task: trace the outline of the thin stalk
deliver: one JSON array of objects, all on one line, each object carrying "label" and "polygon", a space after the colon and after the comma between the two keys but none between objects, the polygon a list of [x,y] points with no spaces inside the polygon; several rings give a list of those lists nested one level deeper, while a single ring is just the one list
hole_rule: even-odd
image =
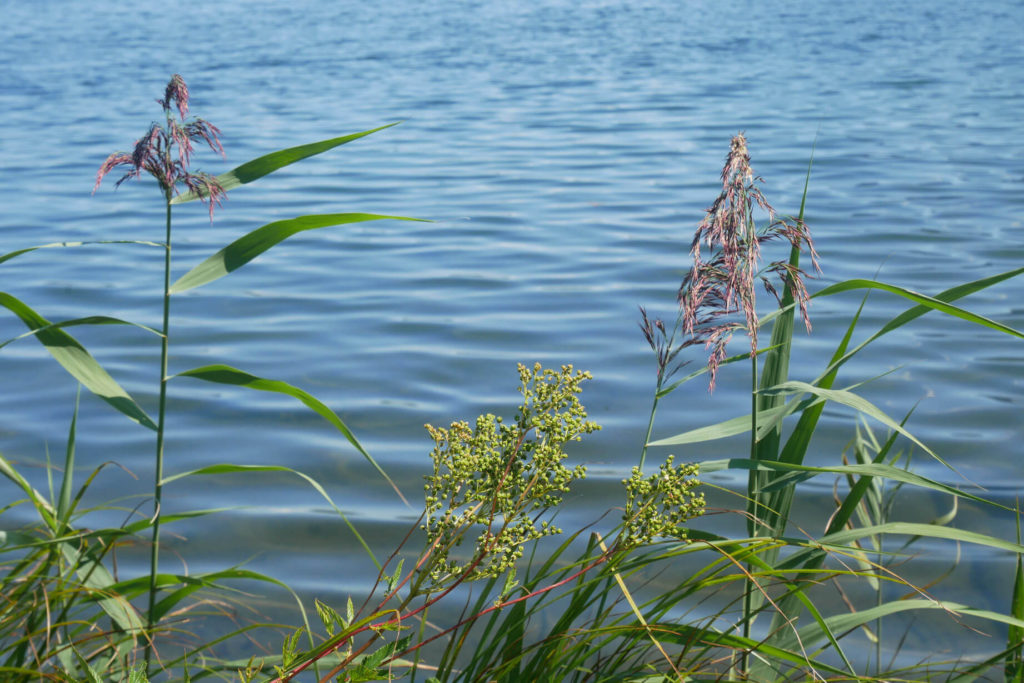
[{"label": "thin stalk", "polygon": [[[758,456],[758,357],[757,353],[751,353],[751,460],[757,460]],[[750,498],[748,509],[752,515],[746,522],[753,538],[761,535],[761,528],[757,521],[759,512],[758,506],[761,496],[760,488],[761,484],[761,474],[757,469],[753,469],[748,480],[748,489],[746,493]],[[753,597],[754,585],[750,578],[754,570],[754,566],[748,565],[748,578],[744,579],[743,596],[743,638],[750,640],[751,634],[751,626],[754,616],[751,612],[753,608]],[[740,658],[740,668],[745,676],[749,653],[744,651]]]},{"label": "thin stalk", "polygon": [[658,393],[661,389],[661,382],[659,378],[658,386],[653,401],[648,424],[639,461],[639,469],[643,471],[647,449],[647,445],[650,441],[659,401]]},{"label": "thin stalk", "polygon": [[159,399],[155,461],[153,529],[150,562],[150,580],[148,601],[145,655],[145,671],[149,670],[153,644],[154,612],[156,600],[159,550],[164,447],[168,357],[170,292],[171,240],[171,210],[172,188],[168,187],[165,191],[166,199],[166,222],[164,278],[160,373],[159,382]]}]

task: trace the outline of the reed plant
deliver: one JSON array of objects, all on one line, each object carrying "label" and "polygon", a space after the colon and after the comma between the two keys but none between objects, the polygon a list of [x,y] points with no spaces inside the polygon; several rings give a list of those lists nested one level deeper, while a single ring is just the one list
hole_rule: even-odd
[{"label": "reed plant", "polygon": [[[874,341],[933,311],[1018,339],[1024,334],[953,303],[1024,272],[1024,267],[927,295],[875,280],[851,279],[810,293],[800,259],[818,265],[805,215],[810,165],[798,214],[780,217],[762,194],[744,135],[733,137],[722,174],[722,189],[697,228],[672,324],[641,311],[640,329],[655,355],[656,379],[647,430],[636,465],[623,479],[623,502],[610,517],[564,535],[555,522],[566,493],[586,474],[583,465],[568,465],[572,443],[598,430],[579,399],[589,372],[519,365],[521,407],[510,419],[490,414],[427,429],[433,443],[421,515],[399,547],[381,562],[349,523],[378,578],[360,599],[333,606],[317,601],[312,621],[296,596],[300,627],[287,629],[280,654],[229,661],[215,657],[216,644],[248,636],[253,624],[171,652],[170,637],[193,628],[183,618],[217,611],[218,603],[196,598],[240,578],[288,588],[275,579],[236,567],[201,575],[174,574],[160,569],[161,526],[214,511],[169,514],[161,508],[163,487],[199,476],[274,471],[300,475],[344,517],[320,483],[288,467],[219,463],[169,475],[164,472],[168,383],[187,378],[288,395],[322,417],[389,482],[387,476],[338,415],[303,389],[222,364],[169,373],[173,296],[215,281],[301,231],[393,217],[349,212],[278,220],[250,231],[172,281],[172,209],[196,199],[206,204],[210,220],[231,191],[293,163],[383,129],[379,128],[274,152],[217,176],[190,169],[196,145],[222,153],[217,127],[189,115],[190,95],[182,77],[173,76],[159,102],[163,114],[128,151],[112,154],[100,168],[95,186],[117,168],[126,172],[117,182],[153,176],[166,211],[163,239],[101,242],[163,249],[158,329],[99,314],[52,323],[12,294],[0,293],[0,302],[29,328],[5,344],[32,336],[87,390],[154,435],[153,511],[115,528],[91,529],[81,501],[104,465],[76,482],[77,416],[71,420],[62,466],[49,468],[45,494],[14,463],[0,455],[0,471],[23,496],[0,510],[27,505],[40,521],[27,527],[0,531],[0,680],[122,681],[227,679],[247,681],[368,681],[372,680],[481,681],[914,680],[926,678],[1024,680],[1024,576],[1020,535],[1013,541],[957,526],[957,501],[966,500],[1006,514],[1020,514],[970,491],[912,471],[906,450],[947,463],[909,431],[913,409],[895,420],[857,393],[863,381],[837,384],[845,364]],[[917,539],[948,541],[1012,555],[1017,563],[1003,613],[943,600],[903,577],[893,558],[906,562]],[[1006,632],[1006,644],[986,654],[903,666],[891,663],[890,618],[915,609],[953,619],[969,617]],[[911,302],[907,309],[855,343],[867,297],[862,298],[824,370],[791,366],[796,310],[809,330],[813,300],[857,291],[886,293]],[[77,325],[133,325],[161,345],[153,418],[66,329]],[[652,440],[663,398],[704,376],[712,390],[720,374],[749,367],[750,410],[713,425],[693,426],[672,415],[676,435]],[[743,532],[731,537],[702,529],[706,503],[697,476],[727,469],[745,478]],[[819,530],[799,529],[790,518],[801,485],[816,476],[835,479],[836,510]],[[898,520],[891,504],[900,487],[936,492],[951,499],[951,512],[925,524]],[[829,404],[854,410],[848,450],[810,458],[822,411]],[[122,581],[109,570],[117,546],[147,537],[150,571]],[[649,468],[651,449],[686,447],[733,437],[738,456],[711,461],[671,454]],[[872,662],[858,667],[847,643],[859,631],[875,644]],[[74,248],[81,242],[33,246],[0,256],[0,264],[43,248]],[[679,379],[690,350],[704,346],[709,357]],[[737,332],[748,337],[749,348],[731,357],[726,348]],[[868,586],[873,602],[859,605],[847,588]],[[762,255],[788,243],[788,257],[761,264]],[[455,620],[438,615],[441,602],[463,606]],[[756,300],[759,282],[775,300],[767,312]],[[829,586],[836,586],[848,608],[830,609]]]},{"label": "reed plant", "polygon": [[[928,296],[875,280],[849,280],[809,294],[799,262],[804,251],[818,267],[809,230],[803,219],[811,168],[796,217],[779,218],[761,193],[743,135],[733,139],[722,175],[723,187],[692,241],[693,263],[679,290],[679,312],[671,326],[641,310],[640,329],[655,355],[656,383],[645,443],[627,485],[621,523],[610,532],[576,530],[554,548],[530,539],[531,549],[519,566],[499,563],[509,573],[477,576],[458,623],[431,631],[427,615],[402,601],[392,613],[384,610],[390,592],[366,621],[358,621],[364,612],[349,610],[345,620],[328,611],[327,630],[322,648],[299,656],[303,662],[334,647],[338,680],[389,679],[428,672],[428,681],[477,681],[916,680],[938,678],[970,680],[983,675],[1019,680],[1024,608],[1019,543],[954,526],[960,499],[1018,514],[976,494],[912,472],[901,442],[944,462],[906,428],[914,409],[897,421],[856,393],[860,383],[835,389],[839,369],[873,341],[933,310],[1019,338],[1022,333],[952,304],[956,300],[1023,273],[1020,268]],[[643,470],[650,449],[746,435],[746,456],[684,466],[690,476],[729,469],[746,474],[744,521],[747,536],[729,537],[700,530],[700,505],[674,508],[682,513],[636,544],[624,543],[637,521],[633,495],[671,481],[695,483],[696,479],[673,479],[673,455],[651,475]],[[945,540],[1016,555],[1017,570],[1005,614],[941,600],[901,575],[892,558],[906,563],[919,539]],[[804,381],[789,378],[795,311],[800,309],[809,333],[808,310],[813,299],[858,290],[883,290],[915,304],[856,345],[852,343],[865,302],[860,303],[825,371]],[[901,637],[885,638],[882,623],[909,610],[933,610],[950,619],[972,618],[1008,627],[1006,647],[994,654],[894,665]],[[712,390],[719,371],[745,361],[751,370],[751,411],[747,415],[651,441],[660,400],[690,381],[706,375]],[[823,408],[828,402],[855,410],[851,445],[830,465],[805,465]],[[822,476],[836,478],[836,510],[816,537],[794,526],[789,514],[801,483]],[[905,486],[947,494],[952,502],[950,512],[924,524],[894,520],[892,501]],[[372,668],[353,669],[360,651],[349,645],[358,633],[396,627],[415,616],[406,636],[396,635],[371,656]],[[873,661],[857,667],[843,641],[859,630],[875,644]],[[460,443],[473,444],[463,453],[473,461],[501,449],[473,438],[464,423]],[[700,368],[672,381],[686,362],[684,350],[701,345],[710,353]],[[760,266],[760,254],[781,239],[790,245],[788,258]],[[754,284],[761,282],[778,306],[764,315],[757,311]],[[847,594],[849,585],[866,585],[874,595],[873,604],[859,605]],[[750,349],[732,357],[725,352],[730,338],[738,332],[748,335]],[[425,662],[406,656],[439,639],[444,647]],[[833,586],[849,609],[829,613],[827,585]],[[279,680],[292,680],[303,665],[277,672]],[[769,343],[760,345],[758,331],[766,324],[772,327]],[[425,515],[438,504],[429,483]],[[765,227],[755,226],[755,206],[767,216]],[[888,434],[878,439],[868,421],[882,424]],[[491,517],[476,520],[477,531],[490,528]],[[421,568],[433,552],[429,545],[416,563]],[[386,581],[390,590],[399,580],[399,569]],[[493,416],[480,416],[478,430],[491,423]],[[426,607],[447,594],[425,597]],[[431,432],[443,444],[449,433]],[[680,488],[666,498],[679,502]]]},{"label": "reed plant", "polygon": [[[117,529],[88,530],[74,526],[76,504],[99,470],[86,479],[74,497],[74,422],[62,471],[59,497],[40,495],[10,461],[0,456],[0,471],[25,493],[24,501],[37,511],[41,524],[34,529],[4,534],[1,551],[10,559],[3,574],[4,630],[0,639],[0,671],[6,680],[34,680],[38,677],[80,676],[96,668],[115,679],[182,665],[181,656],[157,662],[157,634],[170,631],[193,593],[231,579],[250,579],[284,585],[266,576],[236,568],[204,575],[170,574],[160,570],[161,529],[165,523],[214,511],[168,515],[161,507],[164,486],[193,477],[242,472],[286,471],[304,478],[341,514],[318,482],[288,467],[217,463],[187,472],[165,474],[167,384],[187,378],[292,396],[323,418],[394,487],[391,481],[339,416],[308,392],[287,383],[250,374],[229,365],[216,364],[170,373],[168,362],[171,337],[171,303],[173,296],[215,281],[241,267],[284,240],[303,231],[388,218],[414,220],[409,218],[360,213],[307,215],[268,223],[237,239],[172,281],[173,208],[196,199],[208,205],[209,221],[230,192],[296,162],[327,151],[393,125],[272,152],[216,176],[190,168],[196,146],[202,144],[223,155],[219,129],[204,119],[189,116],[190,94],[183,78],[174,74],[158,101],[163,113],[127,151],[112,153],[99,168],[93,192],[115,168],[126,171],[116,184],[146,176],[154,179],[166,213],[162,240],[113,240],[53,243],[21,249],[0,256],[0,263],[46,248],[73,248],[85,244],[140,245],[161,249],[165,260],[160,276],[161,323],[159,329],[100,314],[53,323],[10,293],[0,292],[0,303],[29,327],[27,333],[3,343],[1,347],[25,337],[35,337],[79,384],[140,426],[154,432],[153,514]],[[66,329],[76,325],[131,325],[157,338],[161,360],[154,372],[157,401],[155,420]],[[117,582],[102,562],[119,541],[149,533],[150,568],[147,576]],[[376,561],[356,529],[350,525],[372,561]]]}]

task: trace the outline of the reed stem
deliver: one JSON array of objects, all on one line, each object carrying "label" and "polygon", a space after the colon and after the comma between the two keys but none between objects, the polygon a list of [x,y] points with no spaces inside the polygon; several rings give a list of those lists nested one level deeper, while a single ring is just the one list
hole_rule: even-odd
[{"label": "reed stem", "polygon": [[159,398],[155,463],[153,528],[150,561],[150,580],[146,624],[145,668],[148,673],[151,658],[153,642],[154,612],[156,600],[159,553],[165,426],[167,382],[169,327],[171,247],[171,201],[173,194],[172,188],[166,188],[166,222],[163,302],[163,314],[161,332],[161,353],[159,387]]}]

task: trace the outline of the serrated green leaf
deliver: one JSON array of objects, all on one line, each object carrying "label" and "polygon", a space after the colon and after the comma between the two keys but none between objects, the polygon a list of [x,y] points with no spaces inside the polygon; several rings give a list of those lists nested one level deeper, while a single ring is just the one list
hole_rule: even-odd
[{"label": "serrated green leaf", "polygon": [[310,215],[273,222],[256,229],[228,245],[193,268],[174,283],[170,289],[170,293],[175,294],[212,282],[243,266],[269,249],[291,236],[304,231],[339,225],[386,219],[427,222],[420,219],[397,216],[357,213]]},{"label": "serrated green leaf", "polygon": [[[300,160],[319,154],[349,142],[396,125],[401,122],[394,122],[374,129],[276,151],[249,161],[224,174],[217,176],[216,180],[223,190],[227,191],[253,181]],[[199,199],[203,194],[190,191],[172,198],[170,204],[179,204]]]},{"label": "serrated green leaf", "polygon": [[41,329],[49,327],[51,323],[21,301],[7,293],[0,292],[0,304],[10,310],[21,319],[30,330],[36,331],[35,336],[58,362],[85,387],[132,420],[155,431],[156,425],[128,394],[99,364],[77,340],[63,330],[55,328]]}]

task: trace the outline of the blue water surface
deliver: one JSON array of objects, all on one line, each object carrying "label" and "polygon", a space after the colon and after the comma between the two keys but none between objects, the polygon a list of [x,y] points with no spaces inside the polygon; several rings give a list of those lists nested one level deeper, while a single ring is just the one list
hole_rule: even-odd
[{"label": "blue water surface", "polygon": [[[3,2],[0,17],[0,252],[59,241],[163,238],[163,209],[152,182],[106,183],[91,197],[96,170],[110,152],[127,149],[161,113],[155,101],[172,73],[182,73],[192,92],[192,111],[221,128],[227,160],[202,151],[195,165],[214,174],[276,149],[401,121],[399,125],[237,189],[211,222],[197,203],[175,210],[175,277],[235,238],[267,222],[304,214],[358,211],[432,219],[432,224],[379,220],[300,234],[225,279],[175,298],[172,310],[171,373],[219,362],[302,387],[336,410],[416,506],[431,444],[422,427],[491,412],[510,415],[517,404],[516,363],[572,364],[595,374],[582,399],[602,429],[572,450],[591,474],[558,520],[565,528],[587,524],[621,501],[617,483],[637,461],[654,389],[654,360],[636,325],[639,304],[671,321],[694,227],[715,197],[730,137],[744,130],[768,200],[783,214],[798,211],[809,157],[815,149],[806,213],[824,269],[811,290],[848,278],[876,278],[928,294],[1021,266],[1024,255],[1024,137],[1024,45],[1024,5],[1003,0],[956,3],[871,1],[852,3],[608,0],[321,2],[128,3],[124,2]],[[983,486],[987,497],[1012,507],[1021,489],[1023,340],[932,313],[877,342],[842,370],[837,387],[872,380],[857,390],[898,421],[913,409],[907,428],[956,470],[913,447],[916,470],[950,484]],[[181,379],[170,384],[167,474],[222,462],[293,467],[315,477],[381,552],[398,542],[416,517],[332,427],[289,397]],[[285,579],[303,594],[338,603],[373,579],[373,569],[324,500],[299,478],[269,475],[196,479],[167,486],[165,509],[241,508],[177,525],[164,555],[169,566],[198,572],[238,564]],[[163,252],[143,245],[101,245],[33,252],[0,265],[0,287],[53,320],[103,314],[158,326]],[[30,338],[0,350],[0,451],[44,484],[42,463],[61,458],[77,391],[74,381]],[[148,513],[154,436],[91,396],[82,395],[78,435],[80,475],[113,461],[92,486],[89,501],[121,500],[109,523]],[[160,344],[144,330],[106,326],[74,328],[73,333],[151,414],[155,414]],[[698,379],[663,401],[653,433],[660,438],[743,414],[750,404],[745,366],[726,368],[712,396]],[[813,302],[813,336],[800,334],[794,352],[793,377],[810,382],[824,369],[861,299],[857,292]],[[947,598],[1007,612],[1012,557],[963,547]],[[1024,280],[1009,280],[960,303],[1016,329],[1024,329]],[[829,407],[808,461],[836,465],[858,422],[852,410]],[[794,533],[819,534],[832,507],[832,478],[805,483]],[[964,629],[951,623],[903,646],[906,653],[964,655]],[[896,506],[901,520],[929,521],[951,508],[949,497],[906,490]],[[962,502],[956,524],[1012,539],[1013,517]],[[909,576],[923,584],[958,560],[956,547],[925,544]],[[909,303],[877,292],[866,305],[855,340],[866,338]],[[684,461],[746,456],[743,437],[672,449]],[[728,514],[702,520],[701,528],[742,534],[742,520]],[[120,571],[142,571],[145,553],[125,550]],[[4,341],[25,331],[13,315],[0,317]],[[745,476],[708,475],[715,485],[742,489]],[[715,507],[743,508],[742,499],[708,492]],[[999,634],[969,646],[978,653],[999,651]],[[0,502],[19,495],[6,484]]]}]

